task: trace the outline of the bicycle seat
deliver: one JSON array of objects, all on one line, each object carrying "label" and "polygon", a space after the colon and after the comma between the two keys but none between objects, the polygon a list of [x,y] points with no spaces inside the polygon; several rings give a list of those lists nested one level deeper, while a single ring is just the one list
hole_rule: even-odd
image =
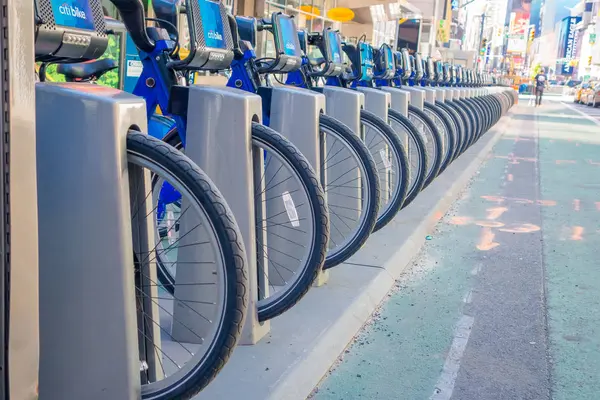
[{"label": "bicycle seat", "polygon": [[88,62],[69,64],[61,64],[57,66],[57,72],[65,75],[66,78],[73,80],[89,80],[93,78],[98,79],[105,73],[118,67],[117,62],[112,59],[107,58]]}]

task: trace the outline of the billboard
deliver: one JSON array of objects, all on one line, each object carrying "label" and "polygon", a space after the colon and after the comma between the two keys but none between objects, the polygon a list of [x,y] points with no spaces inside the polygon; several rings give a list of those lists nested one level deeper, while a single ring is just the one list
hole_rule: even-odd
[{"label": "billboard", "polygon": [[571,75],[573,72],[573,68],[570,62],[576,57],[578,44],[577,41],[576,26],[581,20],[581,16],[569,16],[571,17],[566,17],[561,21],[558,39],[559,47],[557,57],[560,61],[558,62],[557,69],[563,75]]},{"label": "billboard", "polygon": [[532,0],[531,5],[530,17],[529,24],[533,26],[534,32],[536,38],[540,36],[541,32],[541,11],[543,0]]},{"label": "billboard", "polygon": [[398,26],[396,38],[396,48],[398,51],[403,48],[407,48],[411,52],[417,52],[420,38],[421,26],[421,19],[400,19],[398,22]]}]

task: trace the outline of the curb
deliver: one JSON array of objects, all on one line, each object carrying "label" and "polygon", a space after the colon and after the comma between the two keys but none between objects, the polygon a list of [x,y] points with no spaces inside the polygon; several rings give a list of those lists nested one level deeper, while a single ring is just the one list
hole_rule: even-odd
[{"label": "curb", "polygon": [[505,131],[511,120],[510,111],[474,145],[455,161],[409,206],[398,214],[390,224],[370,237],[359,253],[342,265],[332,269],[328,283],[321,287],[313,288],[302,301],[289,311],[271,322],[271,333],[255,346],[239,346],[228,363],[219,375],[195,400],[244,398],[250,400],[304,400],[309,396],[385,298],[394,285],[396,280],[420,251],[429,233],[457,199]]}]

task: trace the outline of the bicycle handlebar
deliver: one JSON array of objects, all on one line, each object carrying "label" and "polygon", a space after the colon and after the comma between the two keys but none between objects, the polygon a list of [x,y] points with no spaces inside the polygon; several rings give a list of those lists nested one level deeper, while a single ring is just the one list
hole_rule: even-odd
[{"label": "bicycle handlebar", "polygon": [[147,34],[145,22],[145,12],[142,0],[110,0],[115,6],[119,12],[128,31],[137,48],[145,52],[152,52],[156,45],[154,41]]}]

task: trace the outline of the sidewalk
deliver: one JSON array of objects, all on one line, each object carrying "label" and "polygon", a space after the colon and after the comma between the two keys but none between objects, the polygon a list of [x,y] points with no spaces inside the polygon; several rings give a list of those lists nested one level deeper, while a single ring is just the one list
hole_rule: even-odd
[{"label": "sidewalk", "polygon": [[343,354],[343,358],[312,394],[315,400],[368,399],[386,400],[453,399],[457,400],[520,399],[595,400],[600,396],[600,271],[597,255],[600,242],[600,127],[564,105],[551,101],[539,108],[528,107],[522,98],[509,126],[461,198],[437,225],[434,233],[412,265],[396,283],[394,292]]}]

